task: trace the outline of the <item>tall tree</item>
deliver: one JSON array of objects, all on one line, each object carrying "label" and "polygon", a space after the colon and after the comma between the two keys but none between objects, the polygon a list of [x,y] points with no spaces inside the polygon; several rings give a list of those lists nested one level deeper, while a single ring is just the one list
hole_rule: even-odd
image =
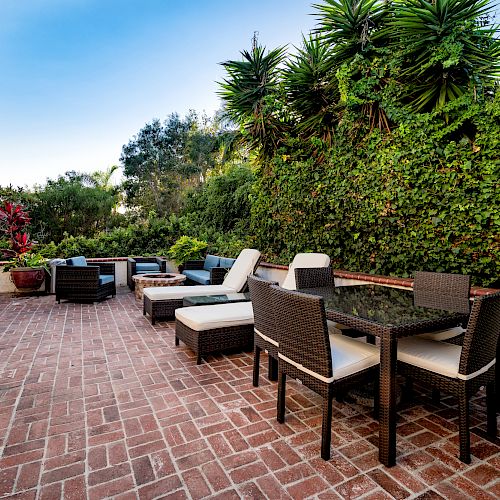
[{"label": "tall tree", "polygon": [[190,134],[196,127],[196,115],[191,112],[185,118],[181,119],[178,114],[171,114],[163,124],[157,119],[145,125],[123,148],[120,160],[124,168],[126,203],[130,208],[134,208],[144,213],[154,211],[160,216],[164,216],[179,209],[181,188],[192,181],[195,176],[200,174],[202,168],[189,156],[190,152],[188,146]]}]

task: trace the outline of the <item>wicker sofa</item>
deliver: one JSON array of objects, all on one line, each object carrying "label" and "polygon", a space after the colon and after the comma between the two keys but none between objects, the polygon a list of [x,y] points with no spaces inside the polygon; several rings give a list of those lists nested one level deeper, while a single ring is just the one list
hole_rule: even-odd
[{"label": "wicker sofa", "polygon": [[204,260],[195,260],[187,261],[184,265],[183,273],[187,278],[187,284],[204,285],[219,285],[223,283],[225,277],[229,270],[233,265],[236,259],[220,257],[215,255],[208,254]]},{"label": "wicker sofa", "polygon": [[116,294],[115,264],[111,262],[94,262],[90,265],[88,265],[84,256],[71,258],[66,260],[66,265],[58,266],[56,277],[55,287],[56,301],[60,303],[61,299],[85,302],[95,302],[100,301],[111,295],[113,298]]}]

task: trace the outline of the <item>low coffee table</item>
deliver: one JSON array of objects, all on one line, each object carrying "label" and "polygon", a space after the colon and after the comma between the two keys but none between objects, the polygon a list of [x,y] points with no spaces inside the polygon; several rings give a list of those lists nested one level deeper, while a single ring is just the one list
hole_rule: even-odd
[{"label": "low coffee table", "polygon": [[181,285],[186,279],[185,275],[177,273],[154,273],[150,274],[138,274],[133,276],[132,278],[135,283],[135,296],[137,300],[143,300],[143,289],[149,287],[164,287]]},{"label": "low coffee table", "polygon": [[246,302],[250,301],[250,295],[247,291],[246,293],[233,293],[217,295],[197,296],[190,296],[184,297],[183,302],[183,307],[221,304],[241,302]]}]

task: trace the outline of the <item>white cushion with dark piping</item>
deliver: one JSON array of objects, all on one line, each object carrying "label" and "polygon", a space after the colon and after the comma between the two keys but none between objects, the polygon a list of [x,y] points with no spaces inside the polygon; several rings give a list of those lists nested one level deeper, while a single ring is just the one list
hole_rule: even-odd
[{"label": "white cushion with dark piping", "polygon": [[253,311],[251,302],[241,302],[237,303],[233,303],[180,308],[175,311],[175,318],[192,330],[199,331],[213,330],[219,328],[230,327],[244,325],[252,325],[254,321]]},{"label": "white cushion with dark piping", "polygon": [[319,268],[328,267],[330,263],[330,259],[328,255],[320,253],[299,253],[294,258],[289,267],[288,272],[281,286],[283,288],[290,290],[296,290],[295,269],[298,268]]},{"label": "white cushion with dark piping", "polygon": [[223,286],[229,287],[238,292],[243,289],[247,281],[248,276],[253,273],[255,267],[260,258],[261,255],[259,251],[254,249],[243,249],[227,274],[223,282]]}]

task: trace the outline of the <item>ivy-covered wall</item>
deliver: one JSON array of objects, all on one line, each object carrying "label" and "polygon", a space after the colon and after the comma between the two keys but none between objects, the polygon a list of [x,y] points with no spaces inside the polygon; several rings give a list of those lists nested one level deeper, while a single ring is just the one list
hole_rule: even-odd
[{"label": "ivy-covered wall", "polygon": [[460,114],[460,118],[445,125],[442,118],[428,113],[412,116],[411,120],[401,120],[399,126],[390,133],[373,130],[361,139],[351,133],[355,123],[346,120],[337,128],[333,148],[327,153],[325,161],[319,162],[313,157],[297,161],[286,154],[277,155],[272,161],[261,167],[253,194],[252,222],[258,246],[270,260],[286,263],[299,251],[323,251],[331,256],[335,267],[355,271],[408,276],[415,270],[425,270],[473,274],[475,284],[487,285],[500,278],[500,97],[497,92],[497,98],[485,105],[471,103]]}]

